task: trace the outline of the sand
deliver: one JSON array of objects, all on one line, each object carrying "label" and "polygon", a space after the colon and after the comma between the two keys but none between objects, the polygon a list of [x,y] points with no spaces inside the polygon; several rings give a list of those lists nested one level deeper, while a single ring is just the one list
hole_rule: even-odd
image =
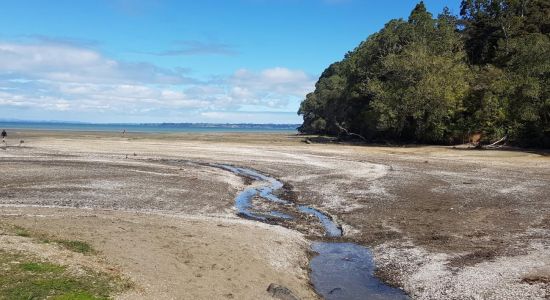
[{"label": "sand", "polygon": [[52,235],[61,239],[86,241],[91,244],[100,254],[93,256],[78,255],[51,245],[33,242],[31,238],[0,236],[0,249],[15,251],[25,251],[62,264],[88,266],[102,271],[117,270],[137,286],[128,292],[117,296],[116,299],[272,299],[266,291],[271,282],[290,288],[301,299],[317,299],[308,285],[306,264],[308,243],[299,233],[283,228],[232,218],[134,213],[115,211],[73,209],[69,208],[7,207],[3,206],[2,210],[2,222],[21,226],[36,234]]},{"label": "sand", "polygon": [[[414,299],[543,299],[549,296],[550,248],[550,157],[545,153],[521,151],[476,151],[431,146],[397,147],[305,144],[300,136],[269,134],[145,134],[73,133],[25,131],[10,135],[25,140],[24,147],[10,147],[1,151],[0,208],[4,222],[28,226],[53,234],[81,236],[99,249],[107,264],[117,265],[141,287],[134,292],[143,297],[186,299],[190,298],[233,297],[237,299],[256,299],[269,296],[265,290],[271,282],[286,286],[303,299],[316,298],[307,280],[307,237],[319,236],[319,231],[307,223],[285,224],[289,229],[235,218],[233,198],[248,183],[233,174],[200,164],[206,162],[225,163],[257,169],[283,181],[293,201],[309,204],[332,215],[344,228],[344,239],[372,247],[382,279],[406,290]],[[66,223],[73,218],[81,220],[75,230]],[[192,263],[185,264],[185,254],[194,251]],[[225,266],[223,270],[210,270],[213,264]],[[134,228],[124,232],[117,226]],[[144,249],[142,253],[133,253],[134,248]],[[188,248],[205,242],[205,247]],[[82,213],[94,217],[79,218]]]}]

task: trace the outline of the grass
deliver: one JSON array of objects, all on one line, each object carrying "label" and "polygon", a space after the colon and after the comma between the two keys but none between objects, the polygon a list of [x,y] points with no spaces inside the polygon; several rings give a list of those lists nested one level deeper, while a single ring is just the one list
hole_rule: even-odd
[{"label": "grass", "polygon": [[85,269],[77,274],[72,273],[63,266],[42,261],[28,256],[0,251],[0,299],[20,300],[35,299],[49,299],[66,300],[70,299],[81,300],[96,300],[109,299],[114,294],[130,287],[128,282],[118,277],[103,273],[96,272]]},{"label": "grass", "polygon": [[84,254],[92,254],[96,253],[96,252],[91,245],[87,243],[82,241],[72,240],[55,240],[53,241],[63,246],[67,249],[72,251]]},{"label": "grass", "polygon": [[27,262],[20,264],[20,266],[24,271],[27,271],[39,273],[58,273],[62,272],[66,269],[65,268],[61,266],[45,262]]},{"label": "grass", "polygon": [[22,227],[18,226],[15,226],[14,229],[15,233],[17,236],[26,237],[30,237],[30,232],[26,229]]},{"label": "grass", "polygon": [[101,299],[94,296],[86,292],[73,292],[75,293],[70,293],[59,296],[56,296],[48,299],[59,300],[92,300]]},{"label": "grass", "polygon": [[[69,270],[64,266],[45,261],[19,253],[13,253],[0,250],[0,300],[27,300],[31,299],[76,300],[101,300],[110,299],[112,295],[132,287],[132,283],[120,277],[85,269],[74,272]],[[76,240],[55,239],[43,234],[32,232],[23,227],[10,225],[0,222],[0,231],[5,230],[18,236],[32,238],[35,242],[50,243],[56,243],[69,250],[87,255],[98,253],[91,245],[85,242]]]},{"label": "grass", "polygon": [[30,237],[35,238],[44,243],[56,243],[71,251],[88,255],[98,253],[89,243],[82,241],[74,240],[56,239],[42,234],[32,233],[27,229],[23,227],[19,226],[13,226],[10,231],[12,231],[15,235],[23,237]]}]

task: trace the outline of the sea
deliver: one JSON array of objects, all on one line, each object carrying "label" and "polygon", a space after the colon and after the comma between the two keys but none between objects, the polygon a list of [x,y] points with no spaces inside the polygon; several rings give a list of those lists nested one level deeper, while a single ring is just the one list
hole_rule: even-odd
[{"label": "sea", "polygon": [[145,123],[141,124],[135,123],[101,123],[97,124],[91,123],[65,122],[45,122],[23,121],[0,121],[0,129],[11,130],[19,129],[38,130],[72,131],[105,132],[121,132],[125,131],[129,133],[133,132],[146,133],[232,133],[230,132],[239,133],[298,133],[297,128],[301,125],[297,124],[247,124],[249,123],[235,124],[195,123]]}]

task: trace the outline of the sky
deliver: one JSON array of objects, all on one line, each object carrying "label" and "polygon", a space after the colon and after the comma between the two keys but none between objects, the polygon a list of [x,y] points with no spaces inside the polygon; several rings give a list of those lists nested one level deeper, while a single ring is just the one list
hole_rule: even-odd
[{"label": "sky", "polygon": [[[0,12],[0,120],[49,120],[106,123],[184,122],[233,123],[301,123],[301,117],[296,113],[306,94],[314,90],[315,82],[328,65],[339,60],[371,34],[382,28],[391,19],[407,17],[418,1],[406,0],[205,0],[198,1],[176,0],[63,0],[49,1],[3,0]],[[424,3],[435,16],[447,5],[455,15],[459,12],[459,0],[429,0]]]}]

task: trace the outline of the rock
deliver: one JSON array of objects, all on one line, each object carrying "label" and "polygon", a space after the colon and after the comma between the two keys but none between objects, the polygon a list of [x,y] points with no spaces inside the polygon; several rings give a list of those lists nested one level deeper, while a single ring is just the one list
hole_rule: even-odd
[{"label": "rock", "polygon": [[273,297],[277,299],[286,300],[299,300],[299,298],[295,296],[292,292],[292,291],[285,287],[274,283],[272,283],[267,287],[267,292]]}]

